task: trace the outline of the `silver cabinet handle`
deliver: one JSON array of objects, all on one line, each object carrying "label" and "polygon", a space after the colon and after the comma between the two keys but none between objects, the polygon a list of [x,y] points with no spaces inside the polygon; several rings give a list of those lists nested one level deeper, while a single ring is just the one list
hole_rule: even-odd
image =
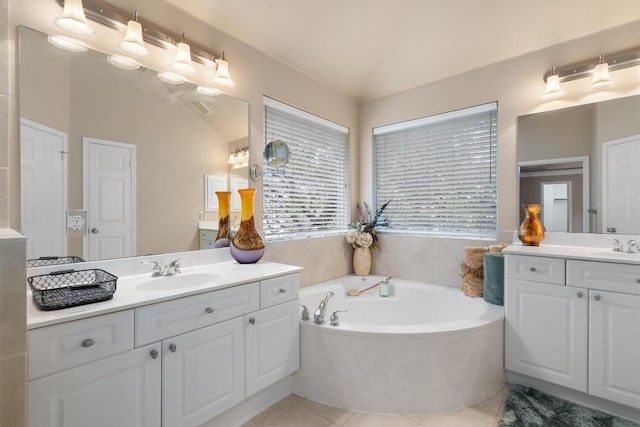
[{"label": "silver cabinet handle", "polygon": [[281,288],[280,287],[279,292],[283,294],[286,293],[286,289],[285,288]]},{"label": "silver cabinet handle", "polygon": [[599,294],[595,294],[594,296],[594,300],[596,301],[600,301],[601,300],[601,296]]},{"label": "silver cabinet handle", "polygon": [[583,296],[583,292],[579,291],[577,294],[578,299],[579,298],[582,298]]},{"label": "silver cabinet handle", "polygon": [[249,318],[249,323],[250,325],[254,325],[256,321],[254,317],[250,317],[252,318]]},{"label": "silver cabinet handle", "polygon": [[92,346],[95,344],[95,340],[90,338],[83,340],[81,344],[82,347],[87,348]]},{"label": "silver cabinet handle", "polygon": [[530,267],[530,271],[532,272],[536,272],[537,270],[537,268],[535,267]]},{"label": "silver cabinet handle", "polygon": [[213,313],[214,312],[214,308],[212,307],[206,307],[205,310],[206,313],[209,314]]},{"label": "silver cabinet handle", "polygon": [[152,359],[156,359],[158,356],[159,355],[158,350],[154,349],[152,349],[150,353],[150,355]]},{"label": "silver cabinet handle", "polygon": [[99,233],[99,229],[97,227],[93,227],[92,229],[91,227],[91,233],[95,234]]},{"label": "silver cabinet handle", "polygon": [[170,344],[169,345],[169,349],[172,353],[175,352],[176,352],[177,348],[176,344],[172,343]]}]

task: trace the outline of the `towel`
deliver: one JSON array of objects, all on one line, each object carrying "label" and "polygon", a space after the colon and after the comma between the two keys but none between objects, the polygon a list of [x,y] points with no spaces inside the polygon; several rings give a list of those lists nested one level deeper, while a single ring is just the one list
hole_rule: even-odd
[{"label": "towel", "polygon": [[504,295],[504,255],[500,252],[486,252],[483,257],[483,268],[484,272],[483,277],[483,288],[484,300],[492,304],[499,305],[503,305]]}]

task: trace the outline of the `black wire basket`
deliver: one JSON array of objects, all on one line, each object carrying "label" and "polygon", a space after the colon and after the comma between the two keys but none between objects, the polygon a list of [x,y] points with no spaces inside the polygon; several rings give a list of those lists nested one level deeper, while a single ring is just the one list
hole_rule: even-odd
[{"label": "black wire basket", "polygon": [[117,277],[103,270],[97,269],[89,269],[85,270],[64,270],[42,275],[28,277],[28,282],[32,290],[34,302],[39,309],[47,311],[61,309],[103,301],[111,299],[116,290]]},{"label": "black wire basket", "polygon": [[27,259],[27,267],[37,267],[46,266],[67,264],[72,263],[84,262],[85,260],[77,256],[65,256],[61,257],[57,256],[44,256],[39,258],[31,259]]}]

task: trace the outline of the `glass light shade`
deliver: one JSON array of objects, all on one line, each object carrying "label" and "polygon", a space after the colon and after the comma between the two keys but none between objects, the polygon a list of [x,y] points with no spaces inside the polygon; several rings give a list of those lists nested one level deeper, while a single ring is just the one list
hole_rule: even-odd
[{"label": "glass light shade", "polygon": [[82,4],[82,0],[65,0],[64,3],[63,16],[56,18],[54,22],[56,26],[68,32],[79,35],[91,35],[95,33],[94,29],[89,26],[86,17],[84,13],[84,9]]},{"label": "glass light shade", "polygon": [[185,81],[184,77],[178,74],[171,72],[161,72],[156,76],[162,81],[169,84],[181,84],[185,82]]},{"label": "glass light shade", "polygon": [[138,70],[141,66],[136,62],[130,58],[114,55],[107,55],[107,61],[113,65],[119,68],[131,71]]},{"label": "glass light shade", "polygon": [[217,84],[224,86],[231,87],[235,85],[235,84],[231,78],[229,73],[228,62],[224,59],[216,59],[215,61],[217,64],[217,69],[215,77],[213,81]]},{"label": "glass light shade", "polygon": [[557,74],[553,74],[548,77],[546,83],[546,87],[545,91],[544,96],[548,96],[557,95],[562,93],[562,91],[560,87],[559,77]]},{"label": "glass light shade", "polygon": [[61,49],[72,52],[85,52],[89,49],[79,41],[68,37],[62,36],[57,36],[49,35],[47,39],[53,45]]},{"label": "glass light shade", "polygon": [[221,94],[221,91],[215,88],[213,88],[205,86],[197,86],[196,91],[201,94],[203,95],[210,96],[217,96]]},{"label": "glass light shade", "polygon": [[179,72],[184,73],[193,73],[195,70],[192,64],[191,59],[190,48],[188,44],[183,42],[179,42],[177,46],[178,49],[175,60],[172,65],[172,68]]},{"label": "glass light shade", "polygon": [[596,65],[593,71],[593,77],[591,85],[600,85],[612,82],[612,80],[609,73],[608,64],[605,62]]},{"label": "glass light shade", "polygon": [[127,30],[124,39],[118,43],[118,47],[123,51],[131,55],[141,57],[148,56],[149,52],[144,45],[142,31],[142,27],[140,23],[131,19],[127,25]]}]

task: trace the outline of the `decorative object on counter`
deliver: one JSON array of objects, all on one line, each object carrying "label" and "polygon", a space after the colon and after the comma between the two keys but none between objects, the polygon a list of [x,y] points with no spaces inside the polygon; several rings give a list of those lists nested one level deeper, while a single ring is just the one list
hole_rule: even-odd
[{"label": "decorative object on counter", "polygon": [[219,217],[219,221],[218,230],[214,245],[217,248],[229,247],[231,240],[230,217],[230,202],[231,192],[227,191],[216,191],[215,193],[218,199]]},{"label": "decorative object on counter", "polygon": [[79,257],[75,256],[61,256],[63,257],[55,256],[43,256],[38,258],[32,259],[28,259],[26,266],[27,268],[34,267],[38,267],[56,265],[60,265],[72,263],[84,262],[85,260]]},{"label": "decorative object on counter", "polygon": [[255,228],[254,213],[254,202],[255,188],[238,189],[241,199],[242,209],[240,226],[237,232],[231,241],[230,248],[232,257],[239,263],[244,264],[255,263],[260,260],[264,253],[265,247],[263,240]]},{"label": "decorative object on counter", "polygon": [[491,249],[483,254],[483,296],[485,301],[495,305],[504,305],[504,257],[501,251],[492,251]]},{"label": "decorative object on counter", "polygon": [[526,214],[525,218],[518,230],[518,237],[522,242],[523,245],[528,246],[539,246],[540,242],[544,239],[545,233],[545,229],[540,217],[541,205],[537,204],[524,204],[522,206]]},{"label": "decorative object on counter", "polygon": [[357,296],[380,285],[391,278],[391,276],[388,276],[384,279],[379,281],[372,285],[361,290],[359,290],[355,288],[351,288],[347,291],[347,295],[352,296]]},{"label": "decorative object on counter", "polygon": [[392,276],[388,276],[388,277],[381,281],[380,285],[379,292],[380,297],[390,297],[392,293],[392,286],[389,281],[391,277]]},{"label": "decorative object on counter", "polygon": [[464,251],[464,260],[461,266],[462,270],[462,290],[465,295],[472,297],[483,297],[483,255],[490,249],[486,246],[481,247],[477,246],[465,246]]},{"label": "decorative object on counter", "polygon": [[34,303],[39,309],[47,311],[88,304],[112,299],[116,289],[117,277],[103,270],[97,269],[90,269],[86,270],[63,270],[50,273],[45,275],[31,276],[27,280],[32,291]]},{"label": "decorative object on counter", "polygon": [[359,217],[357,222],[349,226],[350,228],[346,234],[346,241],[354,247],[353,260],[353,265],[355,274],[361,276],[365,276],[369,274],[371,270],[371,256],[370,247],[379,248],[377,244],[376,227],[389,227],[389,222],[381,215],[392,200],[390,200],[376,210],[375,215],[373,215],[367,203],[357,204],[358,213]]}]

